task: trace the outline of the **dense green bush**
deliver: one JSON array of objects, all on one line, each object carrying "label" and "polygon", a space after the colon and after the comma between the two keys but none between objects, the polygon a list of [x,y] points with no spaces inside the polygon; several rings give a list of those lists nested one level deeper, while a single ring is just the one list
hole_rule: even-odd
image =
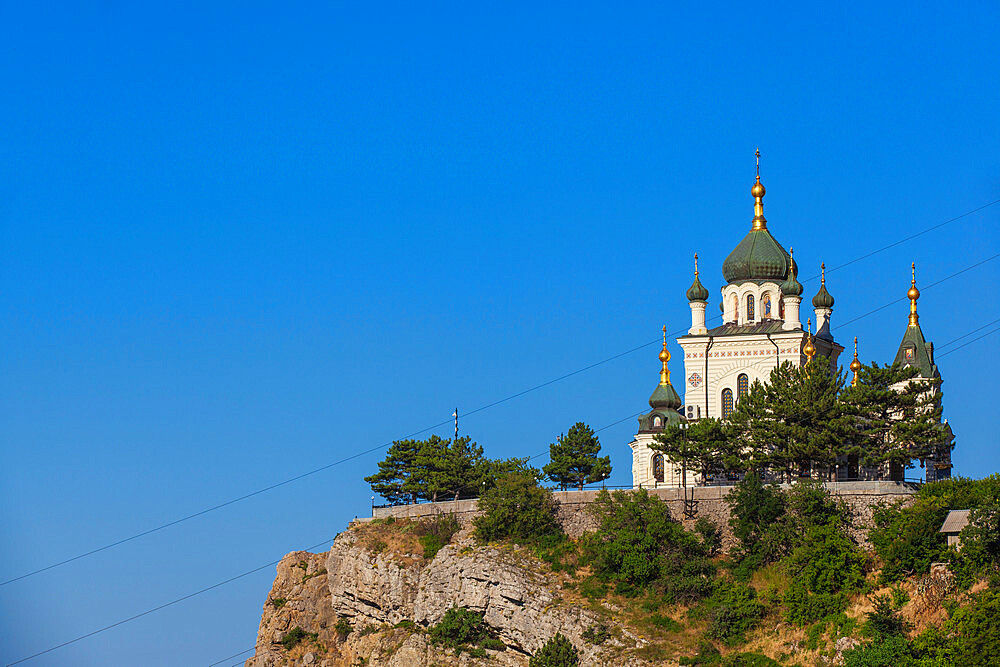
[{"label": "dense green bush", "polygon": [[656,587],[668,601],[692,601],[710,594],[714,568],[701,541],[672,518],[666,503],[642,490],[635,492],[616,491],[612,494],[602,491],[590,508],[601,524],[596,532],[587,534],[585,541],[585,555],[598,578],[615,584],[618,592],[635,595],[648,587]]},{"label": "dense green bush", "polygon": [[850,594],[862,590],[865,583],[865,557],[847,537],[838,521],[808,529],[803,539],[786,561],[789,572],[792,576],[792,583],[784,597],[787,619],[793,623],[804,625],[845,610]]},{"label": "dense green bush", "polygon": [[569,640],[562,633],[558,633],[551,638],[530,658],[529,667],[576,667],[579,663],[579,653]]},{"label": "dense green bush", "polygon": [[484,492],[479,500],[478,508],[484,513],[474,520],[477,536],[484,541],[508,539],[531,542],[545,537],[562,534],[556,519],[557,504],[551,492],[538,486],[537,471],[520,471],[504,474],[498,478],[495,486]]},{"label": "dense green bush", "polygon": [[882,568],[879,579],[880,585],[898,581],[909,575],[929,572],[931,563],[944,560],[947,551],[944,537],[939,531],[948,512],[947,500],[937,497],[918,497],[911,506],[905,507],[900,503],[876,508],[873,517],[873,524],[869,534],[869,540],[880,560]]},{"label": "dense green bush", "polygon": [[428,633],[433,643],[461,650],[466,647],[476,645],[491,637],[492,631],[489,625],[485,622],[483,613],[474,612],[465,608],[452,607],[445,614],[441,621],[430,627]]},{"label": "dense green bush", "polygon": [[742,573],[746,579],[751,572],[766,564],[776,561],[787,552],[787,537],[780,522],[786,511],[786,498],[777,485],[764,483],[757,473],[749,473],[726,495],[725,500],[730,508],[730,525],[738,544],[733,556],[742,567]]},{"label": "dense green bush", "polygon": [[[915,664],[912,657],[909,644],[903,636],[891,636],[889,637],[882,637],[872,642],[844,652],[844,667],[910,667]],[[953,663],[941,663],[945,665]]]},{"label": "dense green bush", "polygon": [[730,645],[743,642],[746,634],[758,626],[767,611],[757,599],[754,589],[744,584],[726,581],[721,581],[706,604],[709,621],[708,636],[721,640]]}]

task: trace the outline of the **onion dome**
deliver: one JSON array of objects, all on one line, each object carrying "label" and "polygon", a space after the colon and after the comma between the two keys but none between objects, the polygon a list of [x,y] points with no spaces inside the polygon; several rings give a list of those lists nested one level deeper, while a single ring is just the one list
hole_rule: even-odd
[{"label": "onion dome", "polygon": [[667,409],[675,411],[681,406],[681,399],[672,385],[669,378],[670,374],[668,367],[668,362],[670,358],[670,354],[667,348],[666,337],[666,325],[663,328],[663,345],[659,356],[662,366],[660,377],[660,382],[649,399],[649,404],[654,410],[658,409],[665,410]]},{"label": "onion dome", "polygon": [[694,281],[691,286],[686,292],[686,296],[689,302],[694,302],[698,301],[702,302],[706,302],[709,297],[709,292],[702,284],[699,279],[699,274],[697,262],[697,254],[694,255],[695,263]]},{"label": "onion dome", "polygon": [[825,262],[821,266],[821,285],[817,294],[813,297],[812,302],[815,308],[829,309],[833,307],[834,303],[834,299],[827,290],[825,284]]},{"label": "onion dome", "polygon": [[792,251],[789,254],[789,263],[790,265],[787,279],[781,284],[780,288],[783,295],[788,296],[796,296],[801,297],[804,290],[803,286],[798,282],[796,277],[797,273],[797,265],[794,261]]},{"label": "onion dome", "polygon": [[723,275],[728,283],[748,281],[768,281],[781,282],[787,277],[790,265],[790,254],[777,242],[767,229],[763,211],[762,199],[766,191],[759,178],[759,149],[757,154],[757,179],[750,192],[755,200],[755,216],[752,222],[752,229],[723,262]]}]

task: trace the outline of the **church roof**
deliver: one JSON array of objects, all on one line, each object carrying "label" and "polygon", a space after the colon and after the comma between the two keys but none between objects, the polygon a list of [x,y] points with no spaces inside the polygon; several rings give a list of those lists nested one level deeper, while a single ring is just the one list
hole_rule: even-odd
[{"label": "church roof", "polygon": [[926,341],[919,324],[912,324],[907,326],[906,331],[897,351],[894,363],[904,366],[915,366],[919,368],[919,377],[926,378],[937,378],[941,376],[933,358],[933,344]]},{"label": "church roof", "polygon": [[729,284],[747,281],[773,281],[780,284],[787,278],[790,264],[790,255],[765,228],[750,230],[744,238],[723,262],[723,276]]},{"label": "church roof", "polygon": [[[697,334],[696,337],[711,336],[750,335],[762,335],[772,333],[778,333],[786,331],[783,324],[782,320],[774,319],[769,319],[758,323],[741,325],[731,322],[719,326],[708,330],[706,334]],[[689,334],[681,337],[695,337]]]}]

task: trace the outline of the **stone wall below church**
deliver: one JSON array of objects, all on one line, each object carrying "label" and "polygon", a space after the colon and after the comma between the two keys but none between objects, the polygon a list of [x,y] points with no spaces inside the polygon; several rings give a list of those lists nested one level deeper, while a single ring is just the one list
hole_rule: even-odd
[{"label": "stone wall below church", "polygon": [[[647,489],[649,493],[658,497],[668,505],[672,515],[691,530],[698,519],[707,518],[722,529],[724,549],[729,550],[735,543],[729,526],[729,508],[724,499],[733,486],[706,486],[701,487]],[[918,487],[914,484],[886,481],[861,481],[824,484],[833,496],[844,502],[853,513],[852,536],[863,545],[867,545],[866,532],[871,525],[874,510],[877,505],[911,498]],[[558,518],[565,532],[572,537],[578,537],[587,531],[596,529],[597,522],[587,507],[594,502],[599,490],[559,491],[553,493],[559,505]],[[373,518],[418,518],[453,512],[463,522],[469,521],[478,514],[477,501],[473,499],[373,508]],[[686,505],[690,511],[685,513]]]}]

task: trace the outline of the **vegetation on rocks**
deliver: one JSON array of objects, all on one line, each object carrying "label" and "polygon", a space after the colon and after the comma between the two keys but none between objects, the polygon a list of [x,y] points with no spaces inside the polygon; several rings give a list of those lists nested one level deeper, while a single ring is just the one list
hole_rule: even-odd
[{"label": "vegetation on rocks", "polygon": [[533,655],[529,662],[529,667],[576,667],[579,663],[579,652],[564,635],[557,633]]}]

